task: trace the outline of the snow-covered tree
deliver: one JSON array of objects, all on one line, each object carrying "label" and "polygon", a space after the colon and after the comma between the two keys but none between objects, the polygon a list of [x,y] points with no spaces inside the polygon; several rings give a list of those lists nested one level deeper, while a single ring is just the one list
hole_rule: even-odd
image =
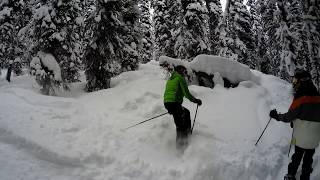
[{"label": "snow-covered tree", "polygon": [[296,67],[296,56],[295,41],[295,33],[294,29],[297,24],[295,21],[294,16],[295,18],[295,13],[299,13],[300,12],[295,9],[299,7],[295,7],[293,3],[290,3],[286,1],[281,0],[277,2],[278,8],[276,12],[276,16],[279,26],[277,29],[276,34],[276,39],[279,44],[281,48],[280,57],[280,76],[285,79],[289,79],[289,76],[293,76],[294,75],[294,71]]},{"label": "snow-covered tree", "polygon": [[[64,88],[68,88],[66,83],[78,81],[79,77],[79,70],[81,63],[80,58],[81,50],[79,42],[82,23],[83,21],[80,14],[81,9],[78,0],[67,0],[63,1],[59,0],[42,0],[44,1],[39,1],[33,4],[35,6],[32,19],[28,25],[20,31],[19,35],[25,37],[29,35],[32,42],[29,46],[31,51],[31,59],[37,58],[40,59],[41,69],[47,69],[42,59],[39,54],[45,54],[51,57],[50,59],[57,62],[61,71],[61,78],[56,79],[52,78],[45,81],[37,81],[40,83],[47,83],[50,85],[63,85]],[[49,85],[46,84],[40,84],[43,88]],[[44,93],[48,93],[47,89]],[[39,76],[39,73],[34,75]],[[47,76],[51,78],[51,75]]]},{"label": "snow-covered tree", "polygon": [[92,29],[92,25],[90,23],[91,16],[94,16],[94,13],[96,9],[96,1],[94,0],[85,0],[80,2],[81,12],[80,11],[81,16],[77,19],[81,20],[79,22],[81,25],[81,30],[79,33],[80,37],[80,41],[79,42],[81,45],[81,56],[80,56],[82,60],[84,59],[85,49],[91,41],[93,33]]},{"label": "snow-covered tree", "polygon": [[58,63],[53,55],[49,53],[46,53],[42,51],[38,51],[38,52],[32,59],[30,63],[31,74],[35,76],[35,79],[38,84],[42,86],[40,90],[42,94],[47,95],[55,95],[58,88],[60,88],[62,80],[61,75],[61,69]]},{"label": "snow-covered tree", "polygon": [[21,57],[25,51],[25,47],[22,41],[18,37],[17,35],[20,29],[26,25],[29,20],[31,16],[31,11],[26,3],[22,0],[19,1],[15,0],[4,0],[0,2],[0,68],[12,66],[13,71],[17,74],[21,73],[22,61]]},{"label": "snow-covered tree", "polygon": [[250,67],[254,67],[254,64],[252,56],[253,45],[254,45],[252,29],[252,23],[250,14],[247,9],[242,0],[235,0],[229,2],[229,8],[226,15],[226,24],[227,22],[225,36],[227,37],[224,44],[226,45],[228,50],[219,54],[224,56],[230,57],[242,63],[249,65]]},{"label": "snow-covered tree", "polygon": [[133,70],[137,68],[138,60],[137,56],[138,54],[136,48],[137,48],[138,40],[136,28],[135,24],[138,18],[138,8],[135,1],[119,0],[108,1],[102,0],[98,0],[96,5],[97,5],[95,13],[91,20],[91,24],[93,32],[93,38],[86,50],[84,58],[86,78],[87,78],[87,85],[86,87],[87,91],[93,91],[110,87],[110,78],[125,70]]},{"label": "snow-covered tree", "polygon": [[208,11],[209,21],[208,19],[209,33],[209,38],[210,50],[211,54],[218,54],[219,52],[219,38],[220,34],[219,29],[219,23],[222,19],[222,9],[221,4],[219,0],[205,0]]},{"label": "snow-covered tree", "polygon": [[79,68],[81,64],[80,57],[80,46],[79,42],[80,36],[79,34],[81,25],[81,19],[80,12],[79,1],[65,0],[67,1],[55,0],[49,1],[43,1],[36,9],[33,17],[33,21],[31,25],[33,27],[32,34],[35,44],[32,49],[34,55],[40,51],[52,54],[60,65],[62,73],[62,82],[71,82],[78,81],[79,75]]},{"label": "snow-covered tree", "polygon": [[140,62],[144,63],[149,62],[152,58],[153,45],[152,34],[151,16],[150,12],[151,8],[151,1],[149,0],[140,0],[139,3],[139,7],[141,14],[139,21],[139,25],[140,27],[139,29],[142,37],[140,46],[139,54]]},{"label": "snow-covered tree", "polygon": [[139,45],[141,41],[141,37],[140,32],[138,21],[139,17],[140,17],[138,4],[138,0],[123,0],[124,6],[122,13],[122,19],[124,24],[123,29],[122,37],[124,40],[124,45],[123,54],[120,58],[121,64],[121,71],[128,71],[135,70],[138,68],[139,60],[139,54],[138,45]]},{"label": "snow-covered tree", "polygon": [[62,69],[62,77],[65,82],[74,82],[79,80],[79,69],[81,64],[80,57],[81,52],[80,39],[80,34],[82,29],[83,23],[83,18],[80,14],[81,10],[79,6],[80,0],[59,0],[54,2],[54,7],[56,15],[53,20],[55,23],[58,32],[53,33],[52,37],[56,36],[55,38],[59,43],[59,47],[52,51],[56,58],[57,58]]},{"label": "snow-covered tree", "polygon": [[209,51],[207,31],[206,21],[208,20],[208,11],[203,1],[197,0],[181,0],[181,5],[182,9],[181,14],[182,18],[181,19],[181,28],[179,32],[179,35],[175,44],[174,48],[176,56],[183,59],[190,59],[200,54],[208,53]]},{"label": "snow-covered tree", "polygon": [[230,37],[229,36],[228,22],[228,18],[230,6],[230,0],[226,0],[226,3],[224,12],[221,20],[218,25],[219,38],[218,49],[219,50],[218,54],[219,56],[228,57],[236,57],[232,49],[232,45],[234,40]]},{"label": "snow-covered tree", "polygon": [[154,18],[155,40],[155,49],[156,59],[163,55],[171,57],[176,57],[175,53],[174,52],[174,44],[176,40],[179,29],[180,19],[180,13],[181,5],[179,1],[163,0],[158,0],[160,1],[155,1],[153,2],[154,14]]},{"label": "snow-covered tree", "polygon": [[254,65],[254,67],[264,73],[269,74],[270,72],[270,63],[266,52],[267,50],[266,37],[263,30],[263,25],[261,13],[260,14],[261,8],[261,0],[248,0],[246,4],[250,9],[249,11],[251,16],[252,22],[253,43],[254,49],[250,52],[252,52],[252,57]]},{"label": "snow-covered tree", "polygon": [[[319,42],[319,10],[319,5],[313,0],[308,1],[296,0],[287,1],[281,0],[273,0],[263,1],[256,1],[259,7],[262,27],[262,34],[267,46],[261,45],[258,48],[265,47],[263,50],[265,52],[263,58],[267,62],[271,65],[271,72],[275,75],[277,75],[285,79],[290,80],[295,68],[303,68],[313,72],[312,73],[315,81],[319,81],[317,77],[319,73],[319,64],[318,56]],[[311,62],[315,62],[313,66]]]},{"label": "snow-covered tree", "polygon": [[161,0],[157,1],[153,1],[152,8],[153,6],[154,12],[154,21],[155,41],[155,54],[157,61],[160,56],[165,55],[164,50],[166,40],[168,39],[170,35],[170,31],[167,23],[164,17],[164,13],[165,13],[167,8],[165,0]]},{"label": "snow-covered tree", "polygon": [[[263,49],[262,53],[264,53],[263,59],[262,64],[263,62],[263,66],[267,65],[266,69],[269,69],[269,72],[273,74],[273,75],[277,75],[279,71],[280,59],[280,50],[281,48],[279,43],[277,42],[276,37],[276,33],[278,26],[279,28],[279,24],[276,20],[277,4],[277,0],[270,0],[266,1],[261,0],[257,1],[257,2],[259,9],[259,13],[261,17],[262,34],[263,38],[264,41],[266,45]],[[262,48],[262,46],[258,47]]]},{"label": "snow-covered tree", "polygon": [[[298,55],[298,61],[302,58],[305,62],[303,63],[306,69],[310,71],[315,83],[318,87],[318,91],[320,88],[320,5],[318,1],[314,0],[300,0],[300,4],[302,7],[302,28],[301,37],[302,43],[300,43],[299,49],[300,53]],[[302,64],[302,62],[299,63]]]}]

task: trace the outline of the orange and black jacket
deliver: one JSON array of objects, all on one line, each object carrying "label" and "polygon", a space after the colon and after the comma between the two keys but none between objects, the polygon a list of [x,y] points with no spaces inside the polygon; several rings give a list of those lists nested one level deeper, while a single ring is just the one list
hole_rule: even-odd
[{"label": "orange and black jacket", "polygon": [[320,96],[303,96],[293,100],[288,112],[283,114],[279,114],[279,120],[285,122],[290,122],[296,119],[300,119],[302,120],[316,122],[320,122]]}]

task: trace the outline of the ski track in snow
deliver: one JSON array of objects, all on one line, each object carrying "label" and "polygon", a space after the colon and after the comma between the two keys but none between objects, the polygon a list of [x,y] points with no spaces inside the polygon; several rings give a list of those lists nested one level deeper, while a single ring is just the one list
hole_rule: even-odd
[{"label": "ski track in snow", "polygon": [[[82,93],[78,89],[77,96],[67,97],[53,97],[40,95],[31,78],[27,76],[13,78],[13,84],[0,80],[0,162],[7,162],[0,165],[0,179],[9,180],[23,179],[28,180],[54,179],[65,180],[164,180],[266,180],[281,179],[286,172],[288,161],[287,155],[291,130],[287,124],[272,121],[258,145],[254,146],[257,139],[267,123],[269,110],[275,108],[285,113],[292,97],[288,95],[290,86],[277,78],[254,72],[257,76],[262,76],[261,85],[257,85],[251,82],[240,83],[239,87],[232,89],[226,89],[220,86],[210,89],[202,87],[190,86],[191,92],[203,100],[203,105],[199,107],[198,114],[193,134],[190,139],[190,144],[183,154],[175,149],[175,127],[171,115],[166,115],[124,131],[126,127],[159,114],[166,112],[162,103],[162,96],[165,84],[165,76],[155,62],[146,65],[142,65],[139,71],[124,73],[112,80],[112,88],[91,93]],[[319,150],[315,154],[313,179],[320,179]],[[190,110],[193,121],[196,106],[187,100],[183,104]]]}]

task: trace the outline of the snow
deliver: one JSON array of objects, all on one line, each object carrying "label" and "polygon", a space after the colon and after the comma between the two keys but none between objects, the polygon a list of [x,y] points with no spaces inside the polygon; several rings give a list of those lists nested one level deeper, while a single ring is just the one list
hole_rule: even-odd
[{"label": "snow", "polygon": [[63,34],[56,32],[52,34],[51,37],[51,38],[56,39],[59,41],[64,41],[65,37],[64,39],[64,36],[61,35]]},{"label": "snow", "polygon": [[14,61],[16,63],[21,63],[21,58],[20,57],[16,57]]},{"label": "snow", "polygon": [[12,8],[4,7],[6,8],[2,8],[4,9],[0,11],[0,20],[6,19],[5,18],[10,16],[11,14]]},{"label": "snow", "polygon": [[49,22],[51,22],[51,16],[49,12],[52,9],[49,7],[44,5],[42,6],[41,6],[37,9],[35,10],[34,19],[39,20],[43,18],[45,18],[42,20]]},{"label": "snow", "polygon": [[97,14],[99,15],[95,16],[95,18],[94,18],[97,23],[99,23],[101,20],[101,14]]},{"label": "snow", "polygon": [[221,5],[222,7],[222,11],[226,10],[225,9],[226,4],[226,0],[220,0]]},{"label": "snow", "polygon": [[[162,70],[157,62],[152,61],[140,66],[139,70],[123,73],[113,79],[111,83],[112,88],[91,93],[86,93],[81,90],[84,86],[84,82],[72,85],[70,94],[65,94],[65,97],[42,96],[32,77],[27,75],[13,78],[11,84],[0,80],[0,161],[5,163],[0,164],[0,179],[11,180],[21,179],[28,180],[88,180],[187,180],[268,180],[281,179],[286,172],[289,159],[287,155],[291,133],[290,125],[272,120],[258,146],[253,146],[269,119],[268,114],[271,108],[276,108],[281,112],[286,112],[291,102],[290,90],[291,86],[285,82],[273,76],[268,76],[256,71],[251,72],[260,79],[260,85],[247,81],[241,82],[237,88],[226,89],[218,84],[214,89],[195,86],[189,86],[192,93],[198,98],[202,99],[203,105],[199,107],[193,134],[188,147],[183,154],[175,149],[175,128],[172,116],[166,115],[130,129],[123,131],[126,127],[165,112],[162,102],[162,98],[166,81]],[[317,149],[314,159],[314,171],[310,179],[320,179],[319,149]],[[189,109],[193,118],[195,113],[196,105],[185,99],[183,105]]]},{"label": "snow", "polygon": [[1,82],[1,81],[5,81],[6,76],[7,72],[7,69],[0,69],[0,84]]},{"label": "snow", "polygon": [[219,6],[215,3],[213,3],[211,2],[209,6],[210,7],[210,11],[216,13],[220,12],[221,10]]},{"label": "snow", "polygon": [[233,60],[219,56],[207,55],[203,55],[199,55],[194,58],[191,62],[183,61],[165,56],[161,56],[159,59],[159,63],[162,64],[166,63],[172,68],[177,65],[181,65],[185,66],[188,70],[188,72],[193,72],[189,70],[192,70],[198,72],[204,72],[210,75],[214,75],[214,73],[218,72],[220,76],[224,77],[233,83],[238,83],[242,81],[252,81],[258,84],[260,83],[259,77],[253,74],[248,66]]},{"label": "snow", "polygon": [[53,71],[54,77],[55,80],[58,81],[62,81],[61,75],[61,71],[60,67],[58,63],[52,54],[46,53],[40,51],[39,53],[38,51],[38,56],[44,66],[48,68],[49,70]]},{"label": "snow", "polygon": [[0,7],[1,7],[9,3],[8,0],[1,0],[0,3]]},{"label": "snow", "polygon": [[206,55],[198,55],[190,64],[191,68],[198,72],[205,72],[208,74],[212,74],[212,72],[219,72],[222,77],[226,77],[228,79],[232,82],[235,83],[247,80],[252,80],[254,79],[249,67],[245,65],[235,61],[231,60],[230,59],[218,56]]},{"label": "snow", "polygon": [[218,84],[224,86],[224,82],[222,77],[219,72],[216,72],[212,75],[214,75],[213,80],[214,84]]},{"label": "snow", "polygon": [[192,10],[199,11],[203,13],[207,13],[208,11],[206,7],[201,5],[199,2],[195,2],[197,3],[191,3],[187,6],[187,10]]},{"label": "snow", "polygon": [[75,20],[76,24],[83,27],[85,24],[85,19],[84,21],[85,18],[81,16],[77,17]]},{"label": "snow", "polygon": [[160,56],[159,59],[159,64],[161,65],[165,63],[169,64],[172,68],[175,66],[182,65],[186,67],[188,67],[189,66],[187,61],[182,61],[181,59],[177,59],[166,56]]}]

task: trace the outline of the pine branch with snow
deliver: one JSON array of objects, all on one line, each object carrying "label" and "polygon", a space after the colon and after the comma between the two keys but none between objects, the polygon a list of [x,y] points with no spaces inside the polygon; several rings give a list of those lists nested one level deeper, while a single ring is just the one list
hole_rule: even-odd
[{"label": "pine branch with snow", "polygon": [[21,74],[22,70],[22,65],[25,60],[24,56],[24,52],[27,50],[27,46],[17,35],[20,29],[24,27],[28,22],[31,16],[31,10],[29,6],[30,5],[23,1],[6,0],[1,2],[0,7],[0,68],[7,68],[12,65],[13,70],[17,75]]},{"label": "pine branch with snow", "polygon": [[219,27],[219,22],[221,22],[222,18],[222,9],[221,4],[219,0],[206,0],[206,6],[208,10],[208,16],[209,18],[208,23],[208,27],[209,35],[208,33],[209,38],[210,50],[211,54],[218,54],[219,52],[219,38],[220,34]]},{"label": "pine branch with snow", "polygon": [[109,88],[110,86],[110,79],[121,72],[131,70],[135,70],[138,66],[138,57],[137,44],[139,43],[138,30],[136,24],[136,22],[139,16],[138,12],[137,1],[119,0],[109,1],[99,0],[91,22],[93,35],[93,39],[87,47],[84,57],[85,71],[87,80],[86,91],[92,91]]},{"label": "pine branch with snow", "polygon": [[206,5],[202,1],[194,0],[191,1],[187,0],[182,0],[181,3],[182,11],[181,28],[176,42],[174,48],[176,56],[182,59],[190,59],[200,54],[208,53],[209,51],[207,31],[206,21],[208,20],[208,11]]},{"label": "pine branch with snow", "polygon": [[152,33],[152,21],[150,12],[151,8],[151,1],[149,0],[139,0],[139,9],[141,13],[139,21],[139,31],[141,34],[141,40],[139,46],[140,46],[139,51],[139,58],[141,63],[146,63],[152,60],[153,53],[151,52],[155,49],[154,48]]}]

